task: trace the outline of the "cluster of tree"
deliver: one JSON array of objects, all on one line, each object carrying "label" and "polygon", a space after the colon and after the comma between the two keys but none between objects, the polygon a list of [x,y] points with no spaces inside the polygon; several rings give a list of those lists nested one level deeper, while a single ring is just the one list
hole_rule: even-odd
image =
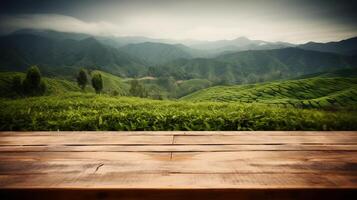
[{"label": "cluster of tree", "polygon": [[14,92],[20,96],[38,96],[43,95],[46,91],[47,87],[45,82],[42,79],[40,71],[38,67],[37,66],[33,66],[28,69],[24,80],[22,80],[21,76],[14,76],[12,80],[12,88]]},{"label": "cluster of tree", "polygon": [[[100,73],[94,73],[93,75],[92,73],[91,81],[92,87],[95,89],[96,93],[100,93],[102,91],[103,87],[103,81],[102,77]],[[86,71],[83,69],[81,69],[77,75],[77,82],[79,86],[82,90],[84,90],[89,81],[88,82],[88,77]]]}]

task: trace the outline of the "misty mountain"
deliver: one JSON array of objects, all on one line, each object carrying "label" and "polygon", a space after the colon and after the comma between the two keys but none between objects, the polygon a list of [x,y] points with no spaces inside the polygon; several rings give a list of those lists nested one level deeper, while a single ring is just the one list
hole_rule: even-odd
[{"label": "misty mountain", "polygon": [[245,37],[240,37],[233,40],[228,40],[210,41],[212,42],[206,41],[202,41],[198,43],[189,46],[192,48],[204,50],[215,50],[216,52],[235,51],[257,50],[279,49],[280,48],[293,47],[294,45],[289,43],[279,42],[268,42],[260,40],[251,40]]},{"label": "misty mountain", "polygon": [[345,55],[357,55],[357,37],[356,37],[336,42],[320,43],[311,42],[297,46],[300,48],[308,50],[312,50],[316,51],[327,52],[337,53]]},{"label": "misty mountain", "polygon": [[119,49],[123,51],[134,57],[134,56],[140,58],[145,64],[150,65],[155,65],[167,63],[167,62],[181,58],[186,58],[188,59],[193,57],[191,53],[188,52],[188,47],[179,44],[173,45],[160,43],[144,42],[146,43],[133,44],[129,44]]},{"label": "misty mountain", "polygon": [[25,69],[31,65],[40,65],[38,66],[57,68],[66,67],[70,66],[76,68],[83,67],[104,70],[115,74],[119,74],[125,76],[130,76],[137,75],[143,71],[144,65],[137,59],[117,49],[104,45],[94,38],[88,38],[81,40],[68,39],[60,40],[56,40],[36,35],[26,34],[14,34],[12,35],[0,37],[0,68],[3,70],[20,71]]},{"label": "misty mountain", "polygon": [[[77,70],[81,67],[93,69],[98,69],[118,75],[131,77],[136,76],[173,76],[178,79],[202,78],[217,82],[237,83],[242,82],[251,82],[280,79],[342,68],[357,66],[356,56],[345,56],[337,54],[317,51],[306,50],[299,48],[281,48],[270,50],[258,50],[238,51],[221,54],[215,57],[211,50],[198,50],[179,44],[169,44],[149,42],[130,44],[116,48],[105,44],[96,37],[92,37],[88,35],[45,31],[41,32],[30,32],[17,32],[13,34],[0,37],[0,70],[7,71],[22,71],[31,65],[38,65],[42,68],[57,74],[61,74],[63,70],[69,68]],[[244,38],[240,38],[232,42],[246,47],[253,45],[251,40]],[[233,41],[222,42],[228,44]]]},{"label": "misty mountain", "polygon": [[87,38],[92,37],[99,41],[103,44],[116,48],[120,48],[130,44],[151,43],[158,43],[174,45],[180,44],[185,45],[189,50],[187,51],[192,51],[195,57],[207,57],[217,55],[229,51],[261,50],[274,49],[290,47],[294,46],[294,44],[287,43],[281,42],[270,42],[259,40],[251,40],[245,37],[240,37],[236,39],[232,40],[205,41],[193,40],[179,40],[163,39],[151,38],[139,36],[96,36],[87,34],[79,33],[61,32],[50,30],[23,29],[12,33],[12,35],[17,34],[27,34],[40,36],[56,40],[62,40],[66,39],[81,40]]},{"label": "misty mountain", "polygon": [[21,29],[10,34],[13,35],[32,35],[44,37],[49,39],[58,40],[64,40],[68,39],[77,40],[82,40],[88,38],[94,38],[98,41],[105,45],[111,46],[112,47],[119,48],[129,44],[134,44],[147,42],[162,43],[169,43],[167,44],[175,43],[175,41],[173,41],[162,39],[156,39],[144,37],[136,36],[125,36],[121,37],[117,36],[102,36],[86,34],[82,33],[66,32],[55,31],[51,30],[29,29]]},{"label": "misty mountain", "polygon": [[298,76],[307,74],[342,68],[357,67],[356,57],[343,56],[337,54],[312,51],[295,48],[284,48],[284,49],[249,51],[245,51],[226,54],[213,58],[180,59],[162,66],[161,69],[157,69],[157,73],[162,73],[167,76],[170,75],[180,78],[205,78],[213,81],[234,82],[252,82],[272,80]]},{"label": "misty mountain", "polygon": [[78,33],[60,32],[51,30],[47,30],[31,29],[22,29],[12,33],[11,35],[31,35],[43,37],[48,39],[57,40],[64,40],[68,39],[75,40],[81,40],[94,36],[88,35],[90,34]]}]

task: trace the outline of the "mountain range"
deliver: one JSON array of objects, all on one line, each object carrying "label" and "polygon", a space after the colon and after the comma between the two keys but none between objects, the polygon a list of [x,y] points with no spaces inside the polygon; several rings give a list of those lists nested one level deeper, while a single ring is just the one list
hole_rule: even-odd
[{"label": "mountain range", "polygon": [[153,39],[142,37],[113,37],[93,36],[84,34],[55,32],[56,31],[21,30],[5,36],[0,36],[0,71],[24,71],[29,65],[39,65],[41,68],[61,74],[62,69],[68,68],[75,71],[82,67],[102,70],[114,74],[126,77],[155,76],[172,76],[177,79],[185,79],[198,78],[227,83],[254,82],[292,77],[334,69],[356,67],[357,63],[355,53],[357,52],[356,37],[338,42],[322,43],[309,43],[301,45],[297,45],[281,42],[269,42],[241,37],[234,40],[224,40],[211,42],[207,41],[186,41],[186,45],[163,39]]},{"label": "mountain range", "polygon": [[336,42],[321,43],[311,42],[297,46],[300,48],[310,50],[325,52],[329,52],[341,54],[346,55],[357,55],[357,37],[356,37]]},{"label": "mountain range", "polygon": [[2,70],[18,71],[22,71],[31,65],[38,65],[41,67],[59,68],[68,67],[78,68],[83,67],[107,71],[126,76],[132,76],[141,71],[140,68],[145,66],[137,59],[124,52],[109,46],[104,45],[97,40],[91,37],[80,40],[70,39],[53,39],[36,35],[24,34],[17,34],[1,37],[0,40],[0,65]]}]

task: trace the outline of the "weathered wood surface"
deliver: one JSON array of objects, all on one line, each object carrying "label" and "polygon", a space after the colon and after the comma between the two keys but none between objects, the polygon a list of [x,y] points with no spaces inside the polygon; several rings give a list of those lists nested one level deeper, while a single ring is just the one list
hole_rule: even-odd
[{"label": "weathered wood surface", "polygon": [[[97,198],[99,193],[104,191],[105,198],[138,199],[141,194],[150,199],[146,194],[151,194],[152,199],[183,197],[200,194],[202,198],[213,197],[220,199],[238,197],[247,198],[264,196],[264,190],[272,195],[268,198],[308,198],[323,194],[328,198],[339,197],[344,194],[356,195],[357,187],[357,132],[94,132],[0,132],[0,194],[9,195],[36,195],[40,190],[42,194],[57,194],[53,198],[60,198],[59,191],[69,194],[78,191],[75,196],[83,198]],[[153,194],[160,191],[161,195]],[[88,196],[83,196],[85,190]]]}]

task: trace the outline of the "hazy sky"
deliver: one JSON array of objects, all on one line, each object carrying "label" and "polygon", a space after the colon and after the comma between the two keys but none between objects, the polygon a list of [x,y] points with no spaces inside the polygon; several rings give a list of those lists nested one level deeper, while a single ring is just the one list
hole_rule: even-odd
[{"label": "hazy sky", "polygon": [[71,1],[61,0],[28,0],[14,1],[0,0],[0,32],[6,33],[23,28],[49,29],[58,31],[88,33],[98,35],[133,36],[143,36],[156,38],[179,39],[211,40],[232,39],[243,36],[253,39],[258,39],[270,41],[282,41],[296,43],[301,43],[309,41],[318,41],[322,42],[339,40],[357,36],[357,1],[353,0],[190,0],[75,0]]}]

